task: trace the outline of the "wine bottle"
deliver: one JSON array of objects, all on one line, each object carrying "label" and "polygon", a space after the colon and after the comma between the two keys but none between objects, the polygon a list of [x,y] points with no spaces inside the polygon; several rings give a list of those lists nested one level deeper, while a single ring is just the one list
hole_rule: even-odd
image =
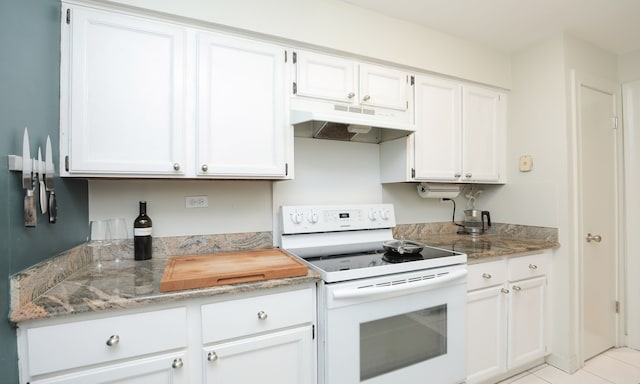
[{"label": "wine bottle", "polygon": [[146,201],[139,201],[139,214],[134,221],[134,260],[147,260],[152,258],[152,234],[153,230],[152,225],[152,221],[146,213]]}]

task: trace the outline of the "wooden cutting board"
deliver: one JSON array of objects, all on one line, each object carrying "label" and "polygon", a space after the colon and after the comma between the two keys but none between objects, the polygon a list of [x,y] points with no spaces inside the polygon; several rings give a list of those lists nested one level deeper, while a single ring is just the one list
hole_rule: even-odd
[{"label": "wooden cutting board", "polygon": [[280,249],[266,249],[260,250],[170,257],[164,271],[160,284],[160,291],[162,292],[209,287],[223,285],[299,276],[307,275],[307,268],[304,264]]}]

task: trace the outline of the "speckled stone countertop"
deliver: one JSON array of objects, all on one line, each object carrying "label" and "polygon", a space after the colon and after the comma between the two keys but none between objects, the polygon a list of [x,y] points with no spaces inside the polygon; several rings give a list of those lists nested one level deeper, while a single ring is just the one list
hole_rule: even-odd
[{"label": "speckled stone countertop", "polygon": [[536,251],[558,248],[560,245],[558,241],[558,233],[556,228],[540,227],[495,223],[484,233],[478,236],[462,235],[457,233],[460,228],[449,222],[443,223],[434,223],[399,225],[394,229],[394,238],[401,238],[421,242],[427,245],[467,253],[467,264],[489,261],[496,258],[506,256],[516,256]]},{"label": "speckled stone countertop", "polygon": [[[101,251],[102,268],[98,270],[91,248],[82,245],[34,266],[11,277],[11,308],[9,319],[13,324],[31,320],[113,309],[132,308],[147,305],[174,302],[187,299],[261,290],[271,288],[313,283],[319,279],[319,275],[310,270],[306,276],[280,279],[171,292],[159,292],[160,281],[169,256],[272,248],[272,234],[267,232],[227,235],[195,236],[168,238],[154,238],[154,257],[149,261],[133,261],[132,241]],[[116,256],[121,256],[121,260],[116,261]]]}]

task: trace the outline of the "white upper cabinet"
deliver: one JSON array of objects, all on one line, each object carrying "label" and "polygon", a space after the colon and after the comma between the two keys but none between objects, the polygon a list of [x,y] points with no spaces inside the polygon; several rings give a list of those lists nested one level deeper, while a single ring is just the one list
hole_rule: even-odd
[{"label": "white upper cabinet", "polygon": [[[174,25],[131,16],[78,7],[63,12],[62,42],[61,111],[61,155],[68,155],[68,175],[84,174],[139,173],[162,175],[182,174],[185,155],[185,29]],[[64,165],[61,173],[65,175]]]},{"label": "white upper cabinet", "polygon": [[506,95],[497,91],[443,79],[417,75],[415,85],[416,131],[412,137],[393,140],[381,144],[381,182],[429,181],[441,182],[506,183],[505,161],[506,141]]},{"label": "white upper cabinet", "polygon": [[286,119],[285,49],[275,45],[170,23],[146,17],[81,7],[64,5],[62,18],[61,116],[61,174],[65,176],[118,177],[241,178],[283,179],[291,176],[288,162],[292,160],[293,133]]},{"label": "white upper cabinet", "polygon": [[285,53],[283,47],[211,33],[200,32],[198,36],[197,159],[196,171],[199,176],[230,177],[237,175],[280,178],[287,175],[285,152],[288,145],[285,115]]},{"label": "white upper cabinet", "polygon": [[496,91],[473,86],[463,86],[463,126],[462,151],[463,155],[462,166],[462,176],[464,180],[471,181],[498,182],[505,172],[500,173],[500,165],[504,160],[502,155],[505,149],[505,140],[506,102],[506,96]]},{"label": "white upper cabinet", "polygon": [[299,96],[323,99],[356,105],[380,107],[401,110],[409,109],[410,85],[410,75],[406,72],[392,68],[362,63],[353,60],[304,51],[296,51],[296,59],[297,65],[295,93]]}]

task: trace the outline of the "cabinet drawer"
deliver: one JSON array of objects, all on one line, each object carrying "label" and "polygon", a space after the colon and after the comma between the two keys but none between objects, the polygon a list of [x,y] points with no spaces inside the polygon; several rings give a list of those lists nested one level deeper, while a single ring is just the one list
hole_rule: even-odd
[{"label": "cabinet drawer", "polygon": [[541,276],[547,273],[548,266],[547,253],[541,253],[539,254],[529,255],[527,256],[515,257],[508,259],[508,280],[513,281]]},{"label": "cabinet drawer", "polygon": [[506,264],[505,260],[498,260],[496,261],[474,264],[468,266],[467,286],[467,290],[470,291],[477,289],[489,287],[503,284],[506,280]]},{"label": "cabinet drawer", "polygon": [[207,343],[234,338],[300,324],[313,322],[314,304],[314,297],[311,288],[301,290],[267,295],[204,305],[202,307],[202,331],[203,343]]},{"label": "cabinet drawer", "polygon": [[[187,343],[187,324],[185,307],[143,313],[119,316],[33,328],[27,330],[27,340],[29,373],[31,376],[120,359],[185,347]],[[112,345],[107,345],[110,339]]]}]

